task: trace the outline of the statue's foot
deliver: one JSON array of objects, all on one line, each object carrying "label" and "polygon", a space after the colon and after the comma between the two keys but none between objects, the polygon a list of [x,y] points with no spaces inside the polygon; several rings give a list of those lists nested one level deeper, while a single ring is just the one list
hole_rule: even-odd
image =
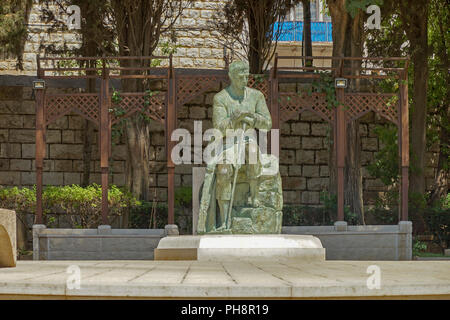
[{"label": "statue's foot", "polygon": [[224,224],[214,230],[217,232],[219,232],[228,230],[227,226]]}]

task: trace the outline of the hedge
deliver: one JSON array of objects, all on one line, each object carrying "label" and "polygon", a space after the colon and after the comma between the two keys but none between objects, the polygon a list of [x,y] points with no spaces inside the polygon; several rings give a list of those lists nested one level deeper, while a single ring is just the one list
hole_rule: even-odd
[{"label": "hedge", "polygon": [[[62,186],[48,186],[43,189],[43,213],[45,217],[48,213],[62,212],[70,216],[74,228],[90,228],[97,227],[101,221],[101,208],[102,190],[100,185],[93,184],[86,187],[82,187],[78,185]],[[24,213],[35,213],[36,203],[36,186],[31,188],[5,187],[0,187],[0,207],[13,210]],[[110,185],[108,194],[109,214],[108,218],[111,219],[125,214],[132,208],[140,205],[140,202],[129,192],[114,185]]]}]

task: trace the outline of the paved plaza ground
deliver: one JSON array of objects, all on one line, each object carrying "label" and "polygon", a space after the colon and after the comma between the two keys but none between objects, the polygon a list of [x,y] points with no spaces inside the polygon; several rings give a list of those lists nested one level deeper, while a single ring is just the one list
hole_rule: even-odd
[{"label": "paved plaza ground", "polygon": [[[169,299],[174,298],[185,299],[232,298],[243,299],[247,298],[266,299],[321,299],[325,298],[340,299],[392,298],[396,299],[413,298],[450,299],[450,261],[338,261],[306,262],[290,260],[280,261],[246,261],[215,262],[199,261],[18,261],[17,267],[0,269],[0,299],[21,299],[26,298],[49,299],[56,298],[60,299],[95,298]],[[370,265],[378,266],[380,273],[380,289],[369,289],[367,285],[368,278],[375,275],[367,272]],[[80,289],[68,289],[74,284],[71,280],[77,267],[69,266],[78,266],[80,273]]]}]

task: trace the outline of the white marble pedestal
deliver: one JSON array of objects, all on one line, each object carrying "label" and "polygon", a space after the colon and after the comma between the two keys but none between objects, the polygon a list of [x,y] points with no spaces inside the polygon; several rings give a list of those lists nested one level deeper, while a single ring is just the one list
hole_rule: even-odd
[{"label": "white marble pedestal", "polygon": [[325,250],[318,238],[310,235],[303,235],[261,234],[259,235],[219,235],[185,236],[169,236],[161,239],[154,253],[154,260],[188,260],[211,261],[250,260],[267,260],[296,259],[316,261],[325,261]]}]

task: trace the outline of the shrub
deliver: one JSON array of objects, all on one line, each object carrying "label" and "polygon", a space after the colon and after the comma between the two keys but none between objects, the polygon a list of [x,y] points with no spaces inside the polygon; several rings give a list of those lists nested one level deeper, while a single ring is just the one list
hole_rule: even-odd
[{"label": "shrub", "polygon": [[435,242],[443,249],[450,248],[450,209],[448,208],[444,209],[440,208],[432,208],[425,210],[423,215],[427,229],[427,232],[434,235],[436,240]]},{"label": "shrub", "polygon": [[300,226],[304,225],[309,226],[332,225],[335,220],[331,219],[329,213],[327,209],[322,207],[320,208],[306,206],[292,205],[285,205],[283,208],[283,213],[282,226]]},{"label": "shrub", "polygon": [[[130,214],[130,218],[129,222],[130,228],[136,228],[140,229],[145,228],[164,228],[168,221],[168,208],[166,203],[156,202],[142,201],[139,205],[132,208]],[[177,224],[179,228],[180,234],[191,234],[192,230],[192,187],[177,187],[175,190],[175,209],[175,224]]]},{"label": "shrub", "polygon": [[[93,184],[86,187],[82,187],[78,185],[64,186],[48,186],[43,189],[43,207],[44,219],[47,214],[61,211],[70,216],[73,228],[90,228],[98,226],[101,220],[101,202],[102,194],[101,185]],[[0,207],[26,213],[35,213],[36,203],[36,186],[32,188],[20,188],[16,187],[8,188],[0,188]],[[114,185],[110,185],[108,195],[109,213],[108,218],[112,220],[122,215],[131,208],[140,204],[129,192]]]},{"label": "shrub", "polygon": [[427,246],[426,243],[416,240],[415,240],[413,244],[412,251],[413,256],[416,256],[423,252],[425,252],[427,250]]}]

